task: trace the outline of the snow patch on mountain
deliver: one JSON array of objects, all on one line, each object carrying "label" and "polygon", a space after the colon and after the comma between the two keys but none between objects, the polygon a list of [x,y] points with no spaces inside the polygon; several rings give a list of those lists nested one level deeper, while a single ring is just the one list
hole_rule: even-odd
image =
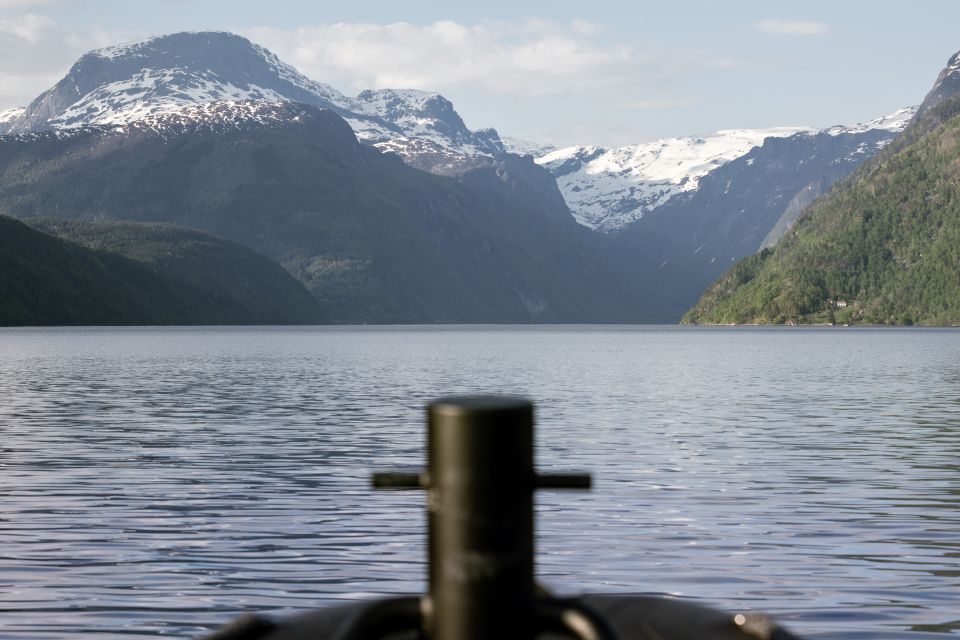
[{"label": "snow patch on mountain", "polygon": [[3,110],[0,110],[0,136],[9,130],[16,120],[22,116],[25,111],[25,107],[16,107]]},{"label": "snow patch on mountain", "polygon": [[0,123],[6,123],[11,121],[17,118],[23,114],[26,108],[22,107],[15,107],[13,108],[9,108],[4,110],[0,110]]},{"label": "snow patch on mountain", "polygon": [[427,117],[428,113],[451,105],[439,93],[417,90],[395,89],[381,89],[379,90],[365,90],[353,99],[352,105],[357,112],[384,117],[397,124],[403,123],[414,127],[418,125],[429,124],[434,118]]},{"label": "snow patch on mountain", "polygon": [[166,139],[189,132],[202,131],[225,131],[231,129],[244,129],[254,126],[286,126],[310,118],[319,108],[287,101],[266,102],[259,100],[245,100],[243,101],[226,101],[190,105],[173,112],[152,114],[131,122],[116,124],[105,129],[114,133],[135,131],[148,132]]},{"label": "snow patch on mountain", "polygon": [[403,135],[387,125],[379,119],[344,116],[346,121],[354,131],[360,141],[370,145],[395,139]]},{"label": "snow patch on mountain", "polygon": [[242,87],[223,81],[213,73],[193,72],[181,68],[159,69],[145,69],[124,80],[101,85],[65,110],[56,118],[49,121],[53,128],[66,128],[78,126],[127,124],[154,115],[190,110],[196,105],[227,101],[232,102],[255,100],[270,102],[283,101],[284,97],[275,91],[252,84]]},{"label": "snow patch on mountain", "polygon": [[536,159],[537,163],[548,168],[555,177],[567,203],[577,221],[588,227],[607,232],[616,231],[677,196],[696,189],[700,178],[722,165],[745,154],[768,137],[785,137],[811,129],[795,127],[725,130],[709,136],[685,138],[672,138],[612,149],[577,146],[557,150]]},{"label": "snow patch on mountain", "polygon": [[[174,111],[153,113],[133,120],[54,128],[0,136],[0,143],[34,141],[50,139],[63,140],[87,135],[106,136],[117,134],[128,135],[134,133],[150,135],[169,141],[181,136],[201,132],[216,132],[221,133],[231,130],[248,130],[264,127],[287,127],[306,122],[326,110],[320,107],[287,101],[266,102],[257,100],[225,101],[183,106]],[[344,127],[344,133],[350,135],[348,128]]]},{"label": "snow patch on mountain", "polygon": [[357,119],[348,119],[360,139],[379,148],[396,152],[406,158],[418,153],[417,149],[443,148],[445,153],[464,156],[491,155],[504,152],[503,146],[496,132],[490,129],[474,131],[468,129],[451,102],[438,93],[414,90],[381,89],[363,91],[350,102],[350,109],[354,112],[390,123],[403,133],[399,137],[395,131],[377,126],[375,120],[364,122]]},{"label": "snow patch on mountain", "polygon": [[769,137],[788,138],[794,135],[810,136],[824,134],[834,136],[863,134],[873,131],[889,132],[891,136],[863,141],[844,157],[835,159],[834,164],[861,160],[876,153],[909,124],[919,107],[908,107],[870,121],[850,126],[839,125],[822,130],[805,127],[785,127],[766,129],[723,130],[709,136],[686,138],[673,138],[613,149],[588,146],[567,147],[542,155],[535,161],[548,168],[556,178],[562,194],[577,221],[588,227],[605,232],[615,232],[675,198],[696,191],[701,178],[723,165],[746,154]]},{"label": "snow patch on mountain", "polygon": [[904,130],[916,113],[920,106],[912,106],[898,110],[894,113],[876,118],[866,122],[850,126],[838,125],[825,129],[824,132],[833,135],[838,135],[854,133],[862,133],[873,130],[883,130],[898,133]]}]

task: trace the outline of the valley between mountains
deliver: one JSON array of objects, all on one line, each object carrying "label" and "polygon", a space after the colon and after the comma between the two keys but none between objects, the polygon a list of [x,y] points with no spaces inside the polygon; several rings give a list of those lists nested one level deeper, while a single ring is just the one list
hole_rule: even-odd
[{"label": "valley between mountains", "polygon": [[[383,323],[583,323],[804,322],[957,323],[960,302],[945,283],[960,282],[956,253],[945,249],[917,257],[924,239],[952,239],[957,216],[951,208],[959,171],[950,154],[960,63],[953,57],[922,104],[856,126],[725,130],[711,135],[667,139],[614,149],[586,146],[558,149],[468,128],[450,101],[436,93],[399,89],[366,90],[353,97],[303,75],[264,48],[231,33],[178,33],[91,52],[79,59],[63,79],[26,106],[0,110],[0,266],[4,271],[0,324]],[[905,308],[897,291],[917,290],[918,281],[949,290],[946,295],[915,296]],[[859,219],[859,228],[833,219]],[[847,248],[829,260],[838,243]]]}]

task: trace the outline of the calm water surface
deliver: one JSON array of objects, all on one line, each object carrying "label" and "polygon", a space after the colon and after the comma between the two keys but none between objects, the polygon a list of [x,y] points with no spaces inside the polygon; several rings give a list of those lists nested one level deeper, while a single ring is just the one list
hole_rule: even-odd
[{"label": "calm water surface", "polygon": [[538,402],[538,466],[544,470],[591,470],[596,482],[592,493],[542,493],[538,498],[539,579],[560,592],[640,592],[689,598],[726,609],[757,609],[773,613],[795,631],[816,638],[918,638],[960,634],[960,336],[955,330],[804,330],[640,328],[465,328],[117,329],[0,330],[0,638],[33,640],[79,634],[89,638],[193,637],[247,610],[284,614],[340,601],[424,589],[423,496],[415,492],[372,493],[367,486],[370,471],[419,466],[424,461],[423,406],[433,397],[466,392],[523,394]]}]

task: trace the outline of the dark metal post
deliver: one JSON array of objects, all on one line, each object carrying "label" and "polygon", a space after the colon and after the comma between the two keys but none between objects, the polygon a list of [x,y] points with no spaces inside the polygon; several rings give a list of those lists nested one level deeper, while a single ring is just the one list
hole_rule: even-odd
[{"label": "dark metal post", "polygon": [[533,515],[533,490],[535,486],[533,459],[533,406],[527,400],[498,397],[446,398],[432,403],[428,408],[430,579],[428,614],[429,633],[433,640],[530,640],[535,633]]},{"label": "dark metal post", "polygon": [[583,638],[612,638],[602,621],[582,607],[548,598],[537,600],[534,587],[534,538],[533,491],[538,488],[590,489],[590,475],[578,474],[537,475],[534,470],[533,405],[525,399],[510,397],[474,396],[444,398],[428,406],[428,470],[424,473],[376,473],[373,478],[374,487],[389,489],[428,489],[429,595],[421,600],[421,626],[431,640],[531,640],[539,630],[558,629]]}]

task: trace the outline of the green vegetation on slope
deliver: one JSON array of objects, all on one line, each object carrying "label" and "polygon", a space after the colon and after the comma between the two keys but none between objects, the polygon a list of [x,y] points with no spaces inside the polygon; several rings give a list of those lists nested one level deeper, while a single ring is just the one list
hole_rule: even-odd
[{"label": "green vegetation on slope", "polygon": [[[241,324],[264,322],[288,323],[316,319],[320,313],[303,289],[276,265],[258,256],[248,264],[243,263],[249,250],[200,234],[180,229],[128,223],[70,223],[69,230],[78,237],[96,235],[97,225],[113,225],[113,229],[103,228],[105,238],[93,249],[43,233],[15,220],[0,216],[0,326],[32,325]],[[254,299],[255,289],[236,285],[246,277],[254,283],[261,279],[278,283],[291,283],[308,300],[302,305],[299,296],[277,296],[275,307],[270,301]],[[218,249],[237,260],[237,273],[230,277],[215,273]],[[125,243],[142,243],[144,248],[139,250],[141,261],[103,249]],[[40,228],[60,226],[65,235],[70,237],[65,221],[45,220],[36,222]],[[212,248],[209,259],[189,254]],[[275,268],[281,276],[274,281],[264,277]],[[177,258],[177,252],[188,256],[181,264]]]},{"label": "green vegetation on slope", "polygon": [[227,323],[271,324],[315,323],[324,319],[319,304],[300,283],[278,264],[244,246],[217,238],[206,233],[169,224],[106,220],[93,221],[46,218],[33,218],[25,221],[34,229],[97,250],[118,254],[148,266],[152,271],[171,280],[205,293],[208,299],[222,305],[227,312],[223,314]]},{"label": "green vegetation on slope", "polygon": [[[774,247],[741,261],[706,291],[696,306],[684,316],[683,323],[813,323],[822,322],[887,324],[960,325],[960,116],[944,117],[956,111],[956,102],[946,105],[912,128],[889,150],[812,205],[808,214]],[[930,122],[940,124],[931,130]]]},{"label": "green vegetation on slope", "polygon": [[304,105],[284,104],[282,121],[162,136],[136,130],[127,133],[79,131],[69,136],[35,136],[7,139],[0,146],[0,212],[22,219],[45,215],[74,219],[121,219],[171,223],[201,230],[249,247],[279,263],[304,284],[322,306],[330,323],[547,322],[634,321],[640,301],[628,279],[610,265],[601,239],[574,222],[551,175],[528,158],[507,157],[456,178],[431,175],[405,165],[399,157],[359,144],[348,124],[333,113]]}]

